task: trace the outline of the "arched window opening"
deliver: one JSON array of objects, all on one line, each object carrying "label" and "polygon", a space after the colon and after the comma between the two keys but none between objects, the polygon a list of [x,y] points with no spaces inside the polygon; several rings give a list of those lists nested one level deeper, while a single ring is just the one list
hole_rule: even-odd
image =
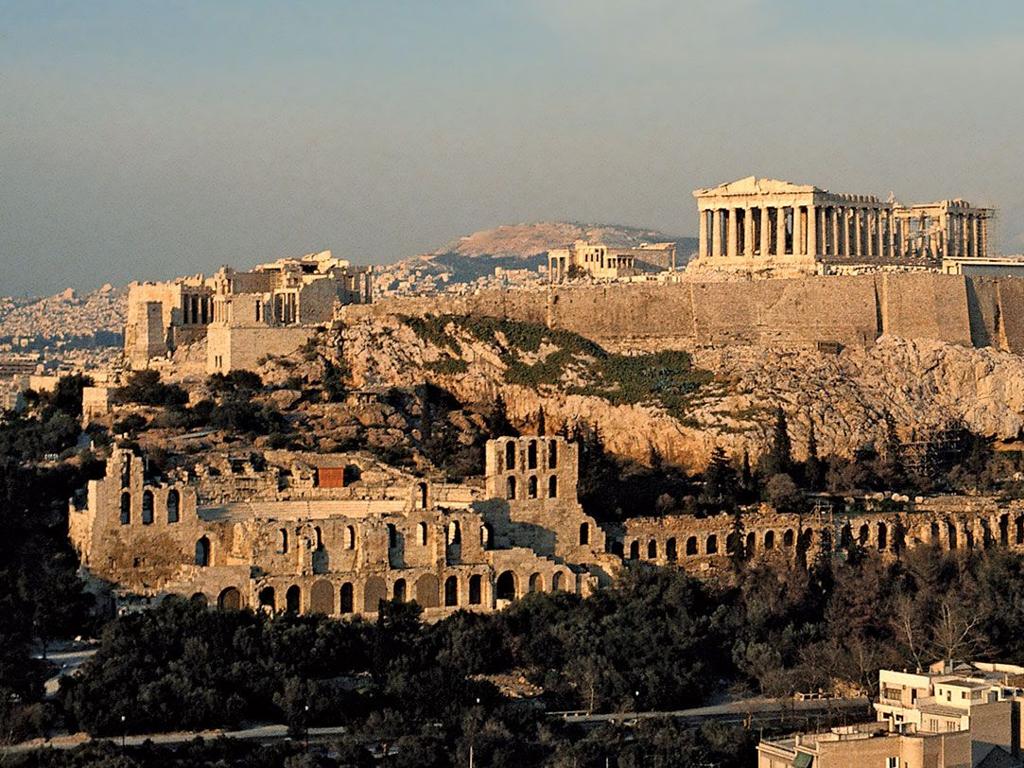
[{"label": "arched window opening", "polygon": [[589,545],[590,541],[590,531],[588,522],[582,522],[579,527],[579,544],[583,546]]},{"label": "arched window opening", "polygon": [[640,555],[639,554],[639,542],[635,540],[631,542],[629,551],[630,555],[629,556],[631,560],[638,560]]},{"label": "arched window opening", "polygon": [[148,490],[143,492],[142,501],[142,507],[141,520],[144,525],[149,525],[153,523],[154,519],[154,497],[152,491]]},{"label": "arched window opening", "polygon": [[414,585],[415,601],[423,608],[435,608],[439,606],[439,582],[437,577],[432,574],[424,574],[417,579]]},{"label": "arched window opening", "polygon": [[958,544],[957,529],[954,523],[950,522],[947,522],[947,535],[950,549],[957,549]]},{"label": "arched window opening", "polygon": [[622,541],[612,540],[608,545],[610,548],[610,552],[620,557],[624,557],[624,546]]},{"label": "arched window opening", "polygon": [[421,509],[426,509],[428,505],[428,488],[427,483],[421,482],[418,486],[418,504]]},{"label": "arched window opening", "polygon": [[964,537],[965,547],[968,549],[974,549],[974,536],[973,532],[969,528],[965,528],[964,533]]},{"label": "arched window opening", "polygon": [[747,534],[744,554],[746,557],[750,557],[756,552],[756,535],[753,531]]},{"label": "arched window opening", "polygon": [[207,567],[210,563],[210,559],[211,549],[209,540],[205,535],[197,541],[195,549],[195,565],[202,567]]},{"label": "arched window opening", "polygon": [[1009,543],[1009,518],[1008,514],[1002,514],[999,518],[999,541],[1002,546],[1007,546]]},{"label": "arched window opening", "polygon": [[492,532],[489,524],[484,523],[480,528],[480,541],[481,547],[485,550],[490,549],[492,544]]},{"label": "arched window opening", "polygon": [[122,492],[120,499],[120,525],[126,525],[130,524],[131,518],[131,496],[129,492]]},{"label": "arched window opening", "polygon": [[714,534],[712,534],[707,537],[705,551],[706,554],[716,554],[718,551],[718,547],[717,536]]},{"label": "arched window opening", "polygon": [[689,536],[685,545],[685,552],[687,556],[694,556],[699,554],[698,549],[698,541],[696,536]]},{"label": "arched window opening", "polygon": [[204,593],[200,592],[196,592],[191,596],[190,601],[196,604],[203,606],[204,608],[208,606],[208,598]]},{"label": "arched window opening", "polygon": [[649,542],[647,548],[647,558],[650,560],[655,560],[657,557],[658,548],[656,540],[651,539]]},{"label": "arched window opening", "polygon": [[530,476],[528,480],[528,494],[529,498],[533,499],[537,498],[538,492],[538,482],[536,476]]},{"label": "arched window opening", "polygon": [[764,533],[764,546],[763,544],[765,550],[772,550],[775,545],[775,532],[770,530]]},{"label": "arched window opening", "polygon": [[938,522],[933,521],[930,525],[930,539],[931,543],[938,543],[940,539],[940,527]]},{"label": "arched window opening", "polygon": [[459,602],[458,595],[458,581],[456,576],[450,576],[445,580],[444,587],[444,605],[447,607],[453,607],[458,606]]},{"label": "arched window opening", "polygon": [[534,572],[529,579],[529,592],[542,592],[543,590],[542,574]]},{"label": "arched window opening", "polygon": [[558,481],[557,476],[551,475],[548,480],[548,498],[557,498],[558,492]]},{"label": "arched window opening", "polygon": [[395,524],[387,524],[388,546],[391,550],[397,547],[397,530]]},{"label": "arched window opening", "polygon": [[242,606],[241,601],[241,593],[236,587],[228,587],[221,592],[217,600],[218,607],[222,610],[240,610]]},{"label": "arched window opening", "polygon": [[288,532],[286,528],[281,528],[278,532],[279,543],[278,547],[278,551],[281,555],[287,553],[289,544],[288,539]]},{"label": "arched window opening", "polygon": [[512,500],[516,498],[516,477],[508,477],[506,483],[506,499]]},{"label": "arched window opening", "polygon": [[552,591],[556,592],[564,590],[564,576],[561,571],[557,571],[553,574],[552,581]]},{"label": "arched window opening", "polygon": [[537,469],[537,443],[535,440],[531,440],[528,445],[527,460],[527,468],[531,470]]},{"label": "arched window opening", "polygon": [[264,610],[268,610],[272,613],[276,608],[276,604],[275,591],[273,587],[264,587],[259,593],[258,597],[259,607]]},{"label": "arched window opening", "polygon": [[877,549],[880,551],[884,551],[887,547],[887,537],[888,533],[886,524],[880,521],[877,525]]},{"label": "arched window opening", "polygon": [[1024,516],[1018,516],[1015,521],[1015,543],[1018,545],[1024,545]]},{"label": "arched window opening", "polygon": [[297,585],[293,585],[286,591],[286,613],[299,614],[301,607],[301,588]]},{"label": "arched window opening", "polygon": [[167,498],[167,523],[175,523],[179,522],[180,516],[180,495],[178,490],[174,489],[169,491]]},{"label": "arched window opening", "polygon": [[669,562],[673,562],[677,561],[677,543],[675,537],[670,537],[666,542],[665,552],[667,561]]},{"label": "arched window opening", "polygon": [[858,534],[858,543],[863,547],[867,545],[870,535],[870,529],[869,524],[865,523],[860,526]]},{"label": "arched window opening", "polygon": [[474,605],[479,605],[482,601],[482,577],[478,574],[473,574],[469,580],[469,604]]},{"label": "arched window opening", "polygon": [[347,582],[341,585],[340,594],[340,614],[349,614],[353,612],[354,608],[354,592],[352,583]]},{"label": "arched window opening", "polygon": [[419,545],[424,546],[427,544],[427,525],[424,521],[417,524],[417,540]]},{"label": "arched window opening", "polygon": [[121,467],[121,488],[129,488],[131,481],[131,455],[125,455]]},{"label": "arched window opening", "polygon": [[505,470],[510,471],[515,469],[515,442],[510,441],[505,444]]},{"label": "arched window opening", "polygon": [[351,525],[346,526],[346,549],[351,550],[355,548],[355,528]]},{"label": "arched window opening", "polygon": [[407,598],[407,584],[405,579],[397,579],[393,586],[393,599],[398,602],[406,602]]},{"label": "arched window opening", "polygon": [[323,546],[322,531],[319,526],[314,526],[315,542],[315,551],[323,551]]},{"label": "arched window opening", "polygon": [[448,523],[447,538],[447,543],[450,545],[456,545],[461,543],[461,534],[460,525],[457,520],[453,520]]},{"label": "arched window opening", "polygon": [[504,571],[498,577],[496,583],[495,592],[497,600],[514,600],[517,595],[515,575],[510,571]]},{"label": "arched window opening", "polygon": [[792,547],[794,543],[794,531],[791,529],[786,529],[783,535],[783,547]]},{"label": "arched window opening", "polygon": [[558,444],[556,440],[550,440],[548,446],[548,469],[557,469],[558,453]]}]

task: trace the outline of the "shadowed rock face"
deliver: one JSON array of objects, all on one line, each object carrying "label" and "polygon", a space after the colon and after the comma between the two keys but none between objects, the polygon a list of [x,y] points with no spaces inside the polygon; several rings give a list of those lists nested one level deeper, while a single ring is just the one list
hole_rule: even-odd
[{"label": "shadowed rock face", "polygon": [[608,451],[647,463],[654,449],[664,460],[693,471],[702,469],[714,445],[721,445],[733,456],[747,450],[755,459],[767,442],[776,406],[785,410],[797,458],[803,456],[812,423],[821,455],[849,455],[866,444],[881,443],[888,418],[900,430],[938,424],[957,417],[974,433],[1001,439],[1016,438],[1024,425],[1024,360],[1015,354],[936,341],[883,337],[873,346],[826,354],[810,349],[795,351],[745,345],[695,351],[694,366],[714,374],[713,380],[699,388],[682,413],[671,414],[658,403],[614,404],[604,397],[588,394],[565,394],[565,387],[545,386],[530,387],[509,382],[501,346],[483,341],[453,326],[445,332],[458,339],[458,371],[436,364],[443,358],[452,358],[453,350],[443,339],[425,340],[394,316],[357,321],[339,332],[336,349],[352,370],[355,386],[397,386],[416,380],[433,381],[467,402],[491,401],[500,392],[513,421],[529,429],[543,408],[547,428],[552,431],[564,422],[596,424]]}]

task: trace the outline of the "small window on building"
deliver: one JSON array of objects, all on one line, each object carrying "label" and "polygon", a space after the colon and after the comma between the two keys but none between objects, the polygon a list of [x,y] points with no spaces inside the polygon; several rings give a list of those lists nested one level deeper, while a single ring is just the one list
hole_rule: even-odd
[{"label": "small window on building", "polygon": [[427,526],[425,522],[420,522],[417,526],[417,536],[419,545],[424,546],[427,544]]},{"label": "small window on building", "polygon": [[537,468],[537,442],[533,440],[528,443],[527,468],[532,470]]},{"label": "small window on building", "polygon": [[506,499],[512,500],[516,498],[516,477],[508,477],[506,484]]},{"label": "small window on building", "polygon": [[558,481],[557,476],[553,475],[549,477],[548,484],[548,498],[557,498],[557,490]]},{"label": "small window on building", "polygon": [[169,491],[167,498],[167,523],[177,523],[180,518],[180,495],[178,490],[174,489]]},{"label": "small window on building", "polygon": [[528,480],[528,496],[533,499],[537,498],[538,494],[538,482],[536,476],[530,476]]},{"label": "small window on building", "polygon": [[142,512],[141,517],[143,525],[149,525],[153,523],[154,519],[154,497],[152,491],[148,490],[143,492],[142,503]]},{"label": "small window on building", "polygon": [[282,527],[278,532],[279,543],[278,547],[278,551],[280,554],[284,554],[288,552],[288,530]]},{"label": "small window on building", "polygon": [[558,444],[556,440],[550,440],[548,447],[548,468],[553,469],[557,468],[558,448]]},{"label": "small window on building", "polygon": [[590,541],[590,536],[589,523],[585,522],[580,524],[579,531],[579,545],[589,545]]},{"label": "small window on building", "polygon": [[507,472],[515,469],[515,443],[510,441],[506,443],[505,450],[505,468]]},{"label": "small window on building", "polygon": [[131,521],[131,495],[127,492],[121,493],[120,504],[120,525],[128,525]]},{"label": "small window on building", "polygon": [[355,549],[355,531],[353,526],[350,525],[346,527],[346,549],[351,550]]}]

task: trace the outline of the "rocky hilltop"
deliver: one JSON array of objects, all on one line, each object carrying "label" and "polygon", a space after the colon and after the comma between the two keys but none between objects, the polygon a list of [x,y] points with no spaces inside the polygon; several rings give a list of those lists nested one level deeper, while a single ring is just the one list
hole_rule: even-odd
[{"label": "rocky hilltop", "polygon": [[611,354],[573,334],[527,324],[466,317],[420,318],[386,317],[355,322],[338,331],[330,343],[338,362],[347,367],[353,387],[370,390],[426,381],[450,391],[462,402],[492,401],[500,394],[513,422],[530,431],[542,410],[548,430],[581,422],[597,427],[609,451],[645,463],[654,455],[690,470],[701,470],[716,444],[735,456],[747,451],[755,458],[766,443],[777,406],[787,413],[796,456],[804,455],[812,425],[821,454],[848,456],[867,445],[879,445],[893,426],[901,436],[958,418],[973,432],[1001,440],[1016,440],[1024,426],[1024,360],[1013,354],[944,343],[883,337],[874,347],[829,354],[812,350],[788,351],[749,347],[697,351],[692,357],[675,352],[628,357]]}]

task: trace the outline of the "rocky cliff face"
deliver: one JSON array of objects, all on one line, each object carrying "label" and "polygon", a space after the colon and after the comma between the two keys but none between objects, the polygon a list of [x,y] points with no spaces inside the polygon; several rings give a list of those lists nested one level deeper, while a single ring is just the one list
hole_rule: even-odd
[{"label": "rocky cliff face", "polygon": [[355,387],[405,386],[425,380],[449,390],[464,402],[491,401],[500,393],[514,422],[530,430],[542,408],[548,430],[567,422],[596,424],[609,451],[646,463],[655,451],[665,460],[692,471],[701,469],[716,444],[735,456],[746,450],[755,458],[766,443],[776,406],[785,409],[797,457],[804,453],[812,424],[821,454],[845,455],[882,440],[889,419],[903,435],[957,418],[975,433],[1005,440],[1018,437],[1024,424],[1024,359],[1012,354],[935,342],[884,338],[869,350],[848,349],[839,354],[744,347],[697,351],[694,366],[711,373],[682,404],[667,406],[656,398],[630,403],[594,385],[595,370],[585,351],[569,357],[555,381],[525,384],[510,364],[510,358],[534,364],[553,358],[560,341],[545,338],[535,351],[520,349],[500,332],[488,340],[453,322],[439,332],[419,332],[398,317],[360,321],[336,332],[332,345],[350,370]]}]

